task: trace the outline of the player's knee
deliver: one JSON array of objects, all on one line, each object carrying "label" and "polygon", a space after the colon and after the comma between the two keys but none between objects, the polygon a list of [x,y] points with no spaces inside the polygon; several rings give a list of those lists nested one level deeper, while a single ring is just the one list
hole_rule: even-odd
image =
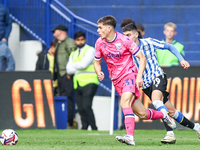
[{"label": "player's knee", "polygon": [[128,104],[129,103],[125,100],[121,100],[120,103],[121,108],[123,109],[129,107]]},{"label": "player's knee", "polygon": [[148,112],[143,112],[139,114],[138,117],[143,120],[147,119],[148,114],[146,113]]}]

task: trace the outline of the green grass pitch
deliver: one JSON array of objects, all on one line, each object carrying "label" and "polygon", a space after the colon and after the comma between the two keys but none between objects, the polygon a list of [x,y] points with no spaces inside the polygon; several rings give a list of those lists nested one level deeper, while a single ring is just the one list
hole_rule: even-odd
[{"label": "green grass pitch", "polygon": [[200,143],[195,132],[191,130],[174,130],[177,140],[176,144],[163,144],[159,141],[165,136],[166,131],[162,130],[135,130],[135,137],[136,146],[130,146],[116,141],[115,138],[116,135],[122,135],[126,133],[125,130],[120,130],[114,131],[114,135],[109,135],[109,131],[94,131],[72,130],[56,130],[38,129],[36,130],[15,130],[18,134],[19,138],[17,145],[9,146],[1,146],[0,144],[0,149],[3,150],[13,149],[14,150],[33,150],[31,149],[38,150],[111,150],[109,149],[116,150],[127,150],[131,149],[138,150],[179,150],[195,150],[200,149]]}]

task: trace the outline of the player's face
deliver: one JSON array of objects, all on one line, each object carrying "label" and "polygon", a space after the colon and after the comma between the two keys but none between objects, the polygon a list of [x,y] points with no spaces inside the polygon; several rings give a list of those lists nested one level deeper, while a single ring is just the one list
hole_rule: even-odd
[{"label": "player's face", "polygon": [[177,33],[173,27],[166,27],[164,31],[165,32],[163,32],[166,37],[166,39],[173,39],[173,38],[176,34]]},{"label": "player's face", "polygon": [[100,36],[102,39],[106,39],[110,31],[110,26],[106,25],[103,25],[103,23],[99,23],[98,26],[98,27],[97,31]]},{"label": "player's face", "polygon": [[126,31],[122,33],[127,36],[135,42],[136,42],[136,41],[138,37],[138,33],[136,32],[130,31]]},{"label": "player's face", "polygon": [[84,36],[79,36],[81,37],[76,38],[74,41],[76,45],[80,48],[84,46],[86,42],[86,38],[85,40]]}]

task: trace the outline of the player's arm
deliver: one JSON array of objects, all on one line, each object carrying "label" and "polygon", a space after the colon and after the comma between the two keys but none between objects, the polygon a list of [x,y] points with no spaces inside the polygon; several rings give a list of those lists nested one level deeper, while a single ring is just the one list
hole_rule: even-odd
[{"label": "player's arm", "polygon": [[94,61],[94,67],[95,71],[97,74],[99,81],[102,81],[104,78],[104,74],[101,70],[101,57],[102,59],[101,48],[100,49],[101,46],[99,42],[100,40],[99,38],[95,44],[95,48]]},{"label": "player's arm", "polygon": [[140,61],[139,64],[138,74],[136,80],[136,85],[138,89],[143,86],[144,86],[143,79],[142,80],[142,75],[145,69],[146,65],[146,59],[144,55],[140,50],[139,48],[136,44],[136,43],[129,39],[130,40],[125,41],[127,42],[127,46],[129,47],[127,47],[132,54],[133,55],[138,58],[139,58]]},{"label": "player's arm", "polygon": [[183,57],[175,47],[176,46],[171,45],[173,44],[165,43],[165,42],[154,39],[151,39],[152,42],[155,48],[160,49],[167,49],[175,55],[178,59],[180,63],[184,68],[184,69],[188,69],[190,66],[190,64],[186,61],[185,61]]},{"label": "player's arm", "polygon": [[136,84],[138,89],[144,85],[142,77],[144,71],[146,66],[146,59],[143,53],[141,51],[136,55],[137,59],[138,57],[140,61],[139,60],[139,65],[138,74],[136,80]]},{"label": "player's arm", "polygon": [[187,61],[185,61],[183,57],[175,47],[176,46],[172,46],[174,45],[168,43],[164,43],[164,48],[168,49],[168,50],[174,54],[178,59],[182,67],[184,67],[184,69],[187,69],[191,66],[190,65]]},{"label": "player's arm", "polygon": [[99,81],[102,81],[104,78],[104,74],[101,70],[101,59],[99,60],[94,60],[94,67],[95,71],[97,74]]}]

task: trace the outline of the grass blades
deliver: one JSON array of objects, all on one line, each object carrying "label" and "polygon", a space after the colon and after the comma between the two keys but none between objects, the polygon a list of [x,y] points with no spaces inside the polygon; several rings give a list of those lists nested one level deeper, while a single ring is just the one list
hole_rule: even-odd
[{"label": "grass blades", "polygon": [[131,149],[138,150],[150,150],[148,149],[155,150],[193,150],[200,149],[200,142],[196,134],[193,130],[174,130],[177,141],[176,144],[163,144],[159,141],[166,135],[166,131],[162,130],[135,130],[135,134],[134,139],[135,137],[136,146],[129,146],[125,144],[120,143],[114,139],[116,135],[122,135],[126,133],[125,130],[120,130],[114,131],[114,135],[109,135],[109,131],[96,131],[74,130],[57,130],[39,129],[34,130],[16,130],[19,137],[19,141],[18,141],[17,145],[9,146],[1,146],[0,144],[0,149],[5,150],[11,149],[16,150],[57,150],[109,150],[111,149],[116,150],[120,150],[124,149],[127,150]]}]

